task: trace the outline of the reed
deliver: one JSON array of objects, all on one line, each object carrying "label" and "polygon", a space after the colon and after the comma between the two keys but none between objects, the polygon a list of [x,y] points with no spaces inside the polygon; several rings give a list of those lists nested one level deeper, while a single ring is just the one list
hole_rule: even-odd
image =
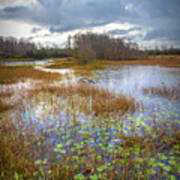
[{"label": "reed", "polygon": [[[74,85],[70,84],[66,86],[67,85],[61,85],[60,87],[54,86],[48,85],[50,86],[42,86],[38,89],[35,89],[30,92],[29,91],[29,96],[33,96],[34,94],[43,93],[41,92],[48,93],[63,97],[64,99],[68,99],[70,98],[72,103],[73,102],[74,102],[78,108],[78,104],[82,104],[79,106],[81,111],[89,112],[89,110],[93,111],[95,115],[108,115],[114,113],[118,113],[123,115],[125,112],[129,111],[134,112],[139,106],[139,105],[135,100],[134,98],[130,97],[128,97],[122,94],[116,95],[115,93],[103,88],[99,89],[92,85],[87,85],[82,83],[78,83],[80,84]],[[85,98],[87,103],[84,102]],[[80,103],[83,102],[85,103]]]},{"label": "reed", "polygon": [[11,66],[13,67],[7,66],[2,66],[1,64],[0,69],[0,84],[7,84],[16,83],[20,81],[24,81],[26,79],[31,79],[40,80],[49,81],[60,80],[62,76],[58,73],[54,73],[46,72],[40,70],[34,69],[34,68],[30,66],[25,67],[21,66]]},{"label": "reed", "polygon": [[13,108],[13,105],[8,104],[1,99],[0,100],[0,113],[1,113]]},{"label": "reed", "polygon": [[154,87],[142,88],[143,93],[145,94],[149,94],[161,96],[169,98],[178,100],[180,98],[179,94],[180,96],[180,89],[179,89],[175,87],[167,88],[169,87],[163,86],[161,87]]}]

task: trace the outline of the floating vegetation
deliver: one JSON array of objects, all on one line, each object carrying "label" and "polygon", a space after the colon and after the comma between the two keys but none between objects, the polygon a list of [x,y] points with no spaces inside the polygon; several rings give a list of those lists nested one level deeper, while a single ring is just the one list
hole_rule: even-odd
[{"label": "floating vegetation", "polygon": [[149,118],[141,112],[137,118],[129,114],[124,117],[105,117],[92,115],[88,116],[83,115],[77,108],[70,103],[66,102],[54,93],[54,95],[45,93],[37,96],[28,97],[24,99],[24,106],[14,113],[1,117],[0,125],[1,145],[0,158],[1,178],[12,179],[17,176],[22,179],[27,178],[64,179],[120,179],[141,178],[146,179],[155,178],[170,177],[175,179],[180,176],[179,166],[180,160],[180,140],[179,121],[174,120],[173,122],[162,118],[159,122],[159,118],[155,119],[149,113]]}]

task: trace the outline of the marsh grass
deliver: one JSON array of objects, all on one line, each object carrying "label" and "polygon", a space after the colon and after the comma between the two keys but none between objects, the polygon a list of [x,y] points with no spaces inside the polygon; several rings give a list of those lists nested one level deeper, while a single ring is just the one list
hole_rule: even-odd
[{"label": "marsh grass", "polygon": [[142,88],[143,93],[145,94],[149,94],[161,96],[166,97],[172,99],[176,99],[177,101],[180,97],[180,89],[173,87],[167,88],[169,87],[163,86],[161,87],[154,87]]},{"label": "marsh grass", "polygon": [[24,140],[24,137],[22,133],[24,131],[19,131],[17,128],[16,124],[13,123],[12,119],[8,118],[4,119],[1,116],[0,124],[1,128],[0,133],[1,138],[2,136],[0,143],[0,175],[1,179],[25,179],[29,177],[29,178],[33,176],[36,178],[35,173],[38,169],[37,167],[29,156],[26,156],[32,149],[29,148]]},{"label": "marsh grass", "polygon": [[115,61],[111,60],[113,61],[102,60],[101,63],[104,65],[152,65],[152,66],[156,65],[170,67],[180,67],[180,56],[178,55],[170,56],[166,55],[168,56],[150,56],[146,59],[142,60],[129,60]]},{"label": "marsh grass", "polygon": [[180,75],[180,71],[174,71],[176,70],[172,71],[168,71],[168,73],[176,75]]},{"label": "marsh grass", "polygon": [[92,77],[93,76],[93,72],[91,71],[79,70],[75,70],[73,74],[77,77],[81,77],[85,76],[86,77]]},{"label": "marsh grass", "polygon": [[13,106],[4,102],[1,98],[0,100],[0,113],[1,113],[8,110],[13,108]]},{"label": "marsh grass", "polygon": [[1,99],[3,97],[11,97],[13,95],[13,91],[9,89],[7,91],[7,89],[3,91],[1,89],[0,94]]},{"label": "marsh grass", "polygon": [[67,85],[61,85],[60,87],[54,86],[48,85],[50,86],[42,86],[38,89],[32,90],[29,94],[29,96],[39,93],[46,92],[59,96],[64,97],[62,98],[67,99],[72,102],[71,103],[80,108],[80,110],[86,113],[90,112],[91,111],[98,116],[99,115],[109,115],[113,113],[118,113],[122,115],[126,112],[128,111],[133,112],[139,107],[139,103],[137,103],[133,97],[128,97],[122,94],[117,95],[114,93],[102,88],[100,89],[92,85],[82,84],[84,83],[80,83],[76,85],[71,84]]},{"label": "marsh grass", "polygon": [[59,80],[61,79],[61,75],[58,73],[54,73],[46,72],[39,70],[35,69],[31,66],[6,66],[0,65],[0,84],[9,84],[16,83],[20,81],[24,81],[26,79],[30,79],[41,80],[50,81]]},{"label": "marsh grass", "polygon": [[59,69],[70,68],[76,70],[90,71],[95,70],[101,70],[105,69],[105,65],[104,67],[99,61],[95,61],[85,65],[79,63],[76,59],[72,58],[63,58],[61,59],[57,59],[54,61],[53,61],[51,65],[46,66],[46,68],[55,69]]}]

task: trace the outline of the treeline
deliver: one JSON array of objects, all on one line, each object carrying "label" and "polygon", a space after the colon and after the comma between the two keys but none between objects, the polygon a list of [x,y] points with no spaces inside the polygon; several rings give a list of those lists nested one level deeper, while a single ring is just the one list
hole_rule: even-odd
[{"label": "treeline", "polygon": [[140,50],[137,44],[129,41],[126,41],[120,38],[114,38],[106,34],[85,33],[87,34],[77,34],[73,37],[69,36],[67,40],[66,47],[62,49],[58,48],[41,48],[37,47],[34,43],[26,41],[27,40],[21,39],[19,40],[13,37],[4,37],[0,36],[0,58],[31,58],[36,59],[55,58],[59,58],[63,57],[72,56],[79,60],[80,63],[85,64],[97,59],[116,60],[138,59],[142,59],[149,55],[167,55],[171,54],[173,55],[180,54],[180,49],[172,47],[168,48],[164,44],[164,46],[160,48],[156,47],[155,49],[147,50]]},{"label": "treeline", "polygon": [[146,54],[151,55],[180,55],[180,49],[179,48],[169,47],[171,48],[164,47],[160,47],[162,48],[157,48],[149,50],[146,50]]},{"label": "treeline", "polygon": [[139,49],[138,45],[135,43],[130,42],[126,42],[120,38],[114,38],[106,34],[100,34],[88,33],[86,34],[78,34],[74,36],[74,47],[75,57],[78,58],[81,63],[86,64],[90,61],[94,60],[95,59],[118,60],[135,59],[140,59],[144,57],[145,53]]},{"label": "treeline", "polygon": [[19,40],[13,37],[4,37],[0,36],[0,58],[26,58],[41,59],[55,57],[53,58],[60,57],[67,57],[70,53],[65,49],[53,48],[49,49],[45,48],[37,48],[37,47],[34,43],[21,39]]},{"label": "treeline", "polygon": [[36,45],[33,43],[28,42],[22,39],[19,40],[13,37],[4,37],[0,36],[0,57],[7,58],[11,58],[17,56],[23,56],[27,51],[31,51],[36,49]]},{"label": "treeline", "polygon": [[46,58],[60,58],[69,56],[69,54],[68,54],[66,49],[50,49],[40,48],[42,49],[37,49],[29,51],[28,51],[22,56],[25,58],[43,59]]}]

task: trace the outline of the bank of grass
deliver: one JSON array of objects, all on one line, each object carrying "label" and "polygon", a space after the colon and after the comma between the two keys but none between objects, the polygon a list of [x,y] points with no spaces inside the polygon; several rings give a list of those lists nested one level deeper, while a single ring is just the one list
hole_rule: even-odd
[{"label": "bank of grass", "polygon": [[77,77],[84,77],[82,76],[88,77],[92,77],[93,76],[93,72],[92,71],[82,70],[78,70],[80,69],[76,70],[72,73]]},{"label": "bank of grass", "polygon": [[178,55],[167,55],[165,56],[150,56],[143,60],[123,60],[119,61],[103,60],[100,62],[104,65],[153,65],[151,66],[155,65],[169,67],[180,67],[180,56]]},{"label": "bank of grass", "polygon": [[46,72],[36,69],[35,69],[31,66],[10,66],[0,65],[0,84],[7,84],[16,83],[20,81],[23,81],[27,79],[41,80],[48,81],[60,80],[62,76],[58,73],[54,73]]},{"label": "bank of grass", "polygon": [[57,59],[53,62],[52,63],[51,65],[46,66],[46,68],[55,69],[59,69],[70,68],[76,70],[84,70],[88,71],[95,70],[101,70],[105,69],[105,65],[104,67],[99,61],[94,61],[88,64],[86,64],[84,65],[79,63],[76,59],[72,58],[60,58],[62,59]]},{"label": "bank of grass", "polygon": [[45,67],[55,69],[66,68],[71,68],[77,70],[102,70],[106,68],[106,66],[111,65],[120,65],[118,66],[127,65],[156,65],[168,67],[180,67],[180,56],[178,55],[164,55],[159,56],[149,56],[144,59],[138,60],[115,60],[96,60],[96,61],[86,65],[81,65],[76,59],[69,57],[70,58],[65,58],[55,59],[55,61],[50,65],[49,65]]},{"label": "bank of grass", "polygon": [[166,97],[168,98],[177,100],[180,99],[180,89],[179,89],[175,87],[173,87],[169,88],[165,86],[160,86],[162,87],[154,87],[142,88],[143,93],[145,94],[149,94],[161,96]]}]

